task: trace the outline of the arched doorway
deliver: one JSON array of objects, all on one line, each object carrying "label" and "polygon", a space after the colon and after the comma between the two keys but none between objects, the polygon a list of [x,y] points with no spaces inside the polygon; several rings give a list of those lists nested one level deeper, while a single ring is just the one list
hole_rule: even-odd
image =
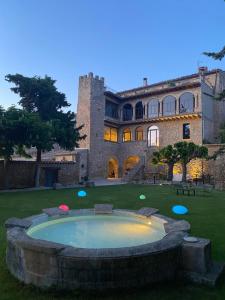
[{"label": "arched doorway", "polygon": [[124,162],[124,174],[126,174],[128,172],[137,165],[140,160],[139,156],[135,155],[133,156],[129,156]]},{"label": "arched doorway", "polygon": [[108,162],[108,178],[118,178],[118,161],[114,158],[110,158]]}]

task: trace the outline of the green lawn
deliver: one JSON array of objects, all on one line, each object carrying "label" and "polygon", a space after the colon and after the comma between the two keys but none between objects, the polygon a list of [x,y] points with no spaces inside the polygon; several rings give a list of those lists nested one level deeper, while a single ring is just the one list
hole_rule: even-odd
[{"label": "green lawn", "polygon": [[[85,198],[78,198],[76,195],[77,190],[73,189],[57,190],[50,190],[30,192],[0,193],[0,300],[37,300],[58,299],[62,300],[75,299],[100,299],[98,298],[111,299],[135,300],[144,299],[148,300],[161,299],[177,299],[181,300],[194,299],[211,299],[216,300],[218,299],[225,300],[225,276],[220,283],[215,289],[193,285],[184,285],[180,283],[163,284],[136,291],[103,296],[85,295],[74,293],[43,292],[33,287],[25,286],[12,277],[7,270],[5,263],[5,249],[6,245],[5,238],[4,222],[7,218],[14,217],[25,217],[42,212],[42,208],[57,206],[62,203],[66,203],[72,208],[83,208],[92,207],[96,203],[113,203],[115,208],[123,208],[136,209],[146,206],[158,208],[162,214],[176,218],[180,218],[172,214],[171,210],[171,206],[175,204],[185,204],[189,209],[191,213],[183,218],[191,223],[191,234],[211,239],[214,259],[221,261],[225,261],[225,193],[216,191],[210,194],[204,196],[198,195],[195,197],[181,196],[177,196],[171,187],[157,186],[123,185],[118,186],[87,188],[88,196]],[[139,200],[139,194],[146,194],[146,200]]]}]

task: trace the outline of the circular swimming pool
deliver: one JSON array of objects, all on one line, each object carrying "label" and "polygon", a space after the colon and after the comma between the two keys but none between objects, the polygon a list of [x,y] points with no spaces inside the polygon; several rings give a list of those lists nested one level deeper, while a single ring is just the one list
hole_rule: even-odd
[{"label": "circular swimming pool", "polygon": [[109,215],[97,214],[95,209],[70,210],[64,216],[57,208],[45,210],[42,214],[22,219],[11,218],[6,222],[7,232],[7,247],[6,262],[11,273],[21,281],[27,284],[32,284],[41,288],[74,289],[100,291],[106,289],[115,289],[140,287],[162,281],[175,279],[177,271],[180,265],[180,247],[183,242],[183,238],[191,226],[186,221],[182,221],[182,228],[176,225],[176,221],[156,213],[156,209],[148,208],[137,211],[119,210],[113,209]]},{"label": "circular swimming pool", "polygon": [[95,249],[104,248],[116,248],[137,246],[157,241],[163,238],[166,235],[163,224],[158,221],[136,216],[116,215],[91,215],[81,216],[77,215],[72,217],[66,217],[54,220],[48,221],[32,227],[26,233],[31,237],[37,239],[49,241],[62,244],[80,248],[91,248]]}]

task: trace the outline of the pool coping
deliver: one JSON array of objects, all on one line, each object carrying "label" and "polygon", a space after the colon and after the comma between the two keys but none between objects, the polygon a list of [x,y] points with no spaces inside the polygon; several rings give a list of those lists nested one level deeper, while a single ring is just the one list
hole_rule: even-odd
[{"label": "pool coping", "polygon": [[[142,256],[146,254],[161,252],[178,247],[183,243],[183,237],[187,235],[190,229],[190,225],[187,221],[183,220],[178,221],[160,214],[159,214],[157,209],[151,208],[143,208],[137,211],[136,210],[118,209],[113,209],[112,213],[127,214],[143,217],[156,217],[165,222],[164,227],[166,234],[162,239],[151,243],[135,246],[116,248],[102,248],[98,249],[84,248],[79,248],[48,241],[36,239],[29,236],[26,231],[32,226],[53,218],[59,218],[68,216],[92,214],[95,213],[94,209],[83,209],[71,210],[68,212],[63,212],[57,208],[46,209],[42,214],[34,215],[27,218],[20,219],[14,218],[8,219],[5,224],[7,231],[7,235],[8,241],[15,243],[20,247],[30,250],[47,253],[70,258],[100,258],[105,259],[126,257],[135,256]],[[144,215],[141,211],[147,212],[148,216]]]}]

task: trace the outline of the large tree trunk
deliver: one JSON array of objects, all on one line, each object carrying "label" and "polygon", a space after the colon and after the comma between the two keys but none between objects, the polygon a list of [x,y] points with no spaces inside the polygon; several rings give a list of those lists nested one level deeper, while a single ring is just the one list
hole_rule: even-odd
[{"label": "large tree trunk", "polygon": [[40,185],[40,171],[41,155],[41,149],[37,149],[36,165],[35,168],[35,187],[39,187]]},{"label": "large tree trunk", "polygon": [[4,189],[7,189],[5,190],[9,189],[9,160],[8,158],[4,158]]},{"label": "large tree trunk", "polygon": [[174,165],[175,164],[172,163],[168,164],[168,170],[167,177],[167,181],[172,181],[173,179],[173,171]]},{"label": "large tree trunk", "polygon": [[183,171],[182,178],[182,182],[186,182],[187,178],[186,179],[187,175],[187,164],[186,163],[182,163],[182,173]]}]

